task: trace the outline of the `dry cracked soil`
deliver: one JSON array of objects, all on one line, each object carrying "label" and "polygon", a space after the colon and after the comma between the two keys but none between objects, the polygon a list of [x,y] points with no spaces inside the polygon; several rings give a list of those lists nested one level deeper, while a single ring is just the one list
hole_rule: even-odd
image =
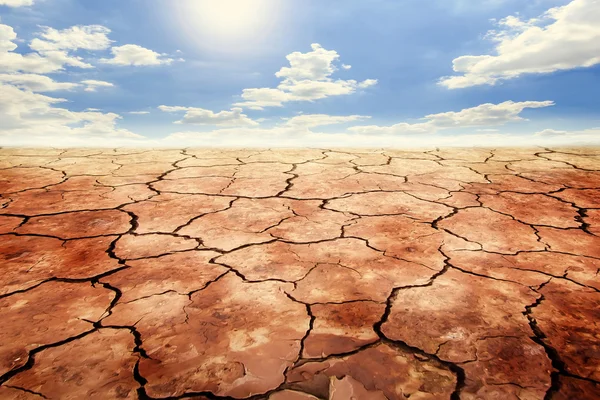
[{"label": "dry cracked soil", "polygon": [[1,148],[0,157],[0,399],[256,399],[275,400],[578,399],[600,399],[600,148],[417,149],[413,150],[301,149],[49,149]]}]

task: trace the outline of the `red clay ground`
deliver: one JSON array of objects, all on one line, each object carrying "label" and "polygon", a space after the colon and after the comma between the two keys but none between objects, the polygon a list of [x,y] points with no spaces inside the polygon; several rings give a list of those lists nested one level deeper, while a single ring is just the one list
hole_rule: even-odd
[{"label": "red clay ground", "polygon": [[165,398],[305,400],[458,399],[600,399],[600,148],[543,149],[374,150],[198,150],[0,149],[0,317],[0,399],[102,399]]}]

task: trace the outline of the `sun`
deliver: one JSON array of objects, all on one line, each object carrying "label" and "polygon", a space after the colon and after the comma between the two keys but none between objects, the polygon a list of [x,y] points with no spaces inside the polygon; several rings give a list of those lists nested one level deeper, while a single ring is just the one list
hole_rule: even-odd
[{"label": "sun", "polygon": [[174,0],[172,5],[177,26],[185,36],[186,40],[192,41],[203,49],[224,52],[240,52],[259,45],[265,41],[281,23],[282,5],[280,0]]}]

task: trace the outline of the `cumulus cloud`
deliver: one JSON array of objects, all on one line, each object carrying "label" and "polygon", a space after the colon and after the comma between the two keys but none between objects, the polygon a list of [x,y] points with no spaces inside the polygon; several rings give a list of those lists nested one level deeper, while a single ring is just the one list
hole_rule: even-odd
[{"label": "cumulus cloud", "polygon": [[487,38],[495,43],[495,55],[464,55],[453,60],[453,70],[461,75],[442,77],[439,82],[443,86],[452,89],[481,85],[493,85],[500,81],[515,78],[525,74],[548,73],[582,67],[588,67],[600,64],[600,0],[574,0],[565,6],[552,8],[547,11],[540,17],[528,20],[524,20],[517,16],[510,16],[499,21],[500,30],[488,32]]},{"label": "cumulus cloud", "polygon": [[34,38],[30,43],[29,47],[41,55],[48,61],[61,66],[69,66],[81,68],[94,68],[91,64],[84,62],[82,58],[69,53],[80,50],[96,51],[110,48],[111,42],[107,35],[112,31],[106,27],[98,25],[90,25],[88,26],[75,26],[62,30],[58,30],[48,27],[43,27],[44,30],[40,33],[40,38]]},{"label": "cumulus cloud", "polygon": [[85,91],[88,92],[94,92],[100,87],[114,87],[114,84],[108,82],[96,80],[85,80],[81,82],[81,83],[86,86]]},{"label": "cumulus cloud", "polygon": [[7,25],[0,24],[0,70],[4,72],[16,72],[20,71],[38,73],[45,73],[57,71],[63,68],[63,64],[54,59],[47,59],[38,53],[20,54],[13,51],[18,47],[16,43],[17,35],[13,28]]},{"label": "cumulus cloud", "polygon": [[580,130],[564,130],[546,129],[535,133],[536,136],[554,137],[577,136],[583,135],[588,136],[594,136],[600,139],[600,127],[588,129]]},{"label": "cumulus cloud", "polygon": [[128,44],[121,46],[113,47],[111,50],[114,58],[106,59],[101,59],[100,62],[108,64],[123,66],[148,66],[165,64],[169,64],[173,62],[173,59],[166,57],[154,51],[138,45]]},{"label": "cumulus cloud", "polygon": [[404,122],[389,126],[357,126],[348,129],[352,132],[366,134],[404,135],[413,134],[434,133],[442,129],[457,128],[464,128],[498,126],[511,122],[520,121],[525,120],[520,115],[523,110],[527,108],[540,108],[552,106],[555,103],[551,101],[533,101],[519,102],[507,101],[499,104],[494,104],[488,103],[456,112],[448,112],[426,115],[421,122],[412,124]]},{"label": "cumulus cloud", "polygon": [[158,107],[161,111],[174,113],[175,112],[185,112],[183,119],[175,122],[177,124],[217,125],[244,126],[257,126],[258,122],[254,121],[244,114],[242,108],[233,108],[229,111],[221,111],[215,114],[213,111],[200,108],[175,106],[168,106],[162,105]]},{"label": "cumulus cloud", "polygon": [[17,72],[43,74],[61,71],[67,66],[85,69],[95,68],[94,66],[73,53],[79,50],[94,51],[104,51],[111,48],[113,58],[103,58],[99,61],[103,63],[123,66],[128,65],[135,66],[169,64],[174,60],[161,54],[137,45],[129,44],[110,48],[113,41],[109,39],[110,29],[100,25],[76,26],[61,30],[48,27],[42,27],[42,31],[30,42],[29,46],[33,52],[22,54],[22,52],[14,52],[17,48],[17,35],[13,28],[7,25],[0,24],[0,71],[5,72]]},{"label": "cumulus cloud", "polygon": [[148,111],[130,111],[132,112],[128,112],[128,114],[135,115],[146,115],[151,113]]},{"label": "cumulus cloud", "polygon": [[17,47],[17,35],[13,28],[7,25],[0,24],[0,69],[4,72],[18,72],[44,74],[63,70],[65,66],[81,68],[94,68],[91,64],[84,62],[81,57],[75,56],[71,53],[80,49],[89,50],[96,50],[103,49],[109,46],[110,42],[106,36],[111,31],[101,26],[78,26],[59,31],[51,28],[45,28],[39,38],[34,38],[29,45],[33,52],[22,54],[16,51]]},{"label": "cumulus cloud", "polygon": [[3,5],[10,7],[18,7],[29,6],[33,5],[34,1],[32,0],[0,0],[0,6]]},{"label": "cumulus cloud", "polygon": [[0,83],[5,83],[10,84],[22,89],[26,89],[33,92],[48,92],[66,90],[72,90],[80,85],[76,83],[62,82],[57,82],[47,76],[35,74],[0,74]]},{"label": "cumulus cloud", "polygon": [[90,112],[88,111],[76,112],[57,106],[67,101],[64,99],[51,97],[26,90],[10,85],[0,83],[0,136],[28,136],[62,136],[77,135],[89,137],[93,136],[131,138],[141,138],[141,136],[117,127],[117,121],[122,117],[117,114],[113,113]]},{"label": "cumulus cloud", "polygon": [[260,110],[266,107],[281,107],[284,103],[294,101],[312,101],[332,96],[347,95],[353,93],[358,89],[372,86],[378,83],[376,79],[370,79],[360,82],[353,80],[335,80],[330,77],[337,70],[335,63],[339,58],[339,54],[333,50],[327,50],[318,44],[311,44],[312,51],[306,53],[294,52],[286,56],[290,66],[282,68],[274,75],[282,80],[276,88],[252,88],[244,89],[241,96],[244,101],[233,104],[236,106]]},{"label": "cumulus cloud", "polygon": [[39,34],[41,38],[36,38],[32,40],[30,45],[31,49],[40,52],[59,50],[76,50],[81,49],[93,51],[96,50],[104,50],[110,47],[112,41],[107,37],[111,30],[101,25],[92,25],[84,26],[78,25],[63,30],[59,30],[49,27],[43,27],[44,30]]}]

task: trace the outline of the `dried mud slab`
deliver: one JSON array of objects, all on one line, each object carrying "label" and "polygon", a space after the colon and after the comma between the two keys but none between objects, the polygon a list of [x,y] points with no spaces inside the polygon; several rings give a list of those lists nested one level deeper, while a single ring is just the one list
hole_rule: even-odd
[{"label": "dried mud slab", "polygon": [[81,334],[93,328],[92,322],[99,320],[105,313],[115,295],[113,291],[100,287],[94,287],[87,283],[78,284],[58,282],[48,282],[32,290],[0,299],[0,314],[5,322],[0,325],[0,336],[3,340],[0,344],[0,376],[11,370],[24,366],[27,362],[30,352],[41,347],[57,343]]},{"label": "dried mud slab", "polygon": [[268,398],[268,400],[319,400],[318,398],[308,394],[296,391],[288,390],[284,390],[271,394]]},{"label": "dried mud slab", "polygon": [[547,196],[536,194],[502,193],[496,196],[485,195],[480,197],[480,200],[484,206],[501,213],[509,215],[518,220],[527,224],[536,225],[545,225],[560,228],[575,228],[581,225],[575,220],[578,216],[577,210],[570,205]]},{"label": "dried mud slab", "polygon": [[391,313],[380,329],[385,336],[422,350],[429,354],[436,354],[440,359],[455,363],[467,363],[465,368],[466,382],[465,393],[470,393],[474,399],[481,389],[488,393],[499,391],[494,380],[508,384],[536,387],[543,394],[550,386],[551,364],[542,347],[530,339],[531,332],[527,318],[522,314],[528,305],[535,303],[538,295],[531,289],[513,283],[493,280],[467,274],[454,270],[450,270],[428,286],[398,290],[392,300]]},{"label": "dried mud slab", "polygon": [[349,376],[345,376],[341,380],[334,377],[331,378],[330,389],[330,399],[333,400],[354,399],[359,400],[365,400],[369,399],[374,400],[387,400],[387,398],[381,390],[374,391],[368,390],[361,383]]},{"label": "dried mud slab", "polygon": [[543,348],[528,338],[502,337],[494,337],[476,341],[476,348],[477,360],[462,365],[466,377],[465,384],[460,398],[469,400],[493,398],[520,398],[543,399],[551,386],[550,374],[552,370],[552,365]]},{"label": "dried mud slab", "polygon": [[120,237],[116,243],[114,251],[117,257],[123,259],[137,259],[155,257],[166,254],[191,250],[196,248],[200,245],[196,240],[186,237],[177,236],[166,234],[148,234],[146,235],[125,235]]},{"label": "dried mud slab", "polygon": [[600,384],[569,377],[560,377],[560,390],[554,395],[554,399],[559,400],[570,400],[574,399],[583,400],[594,400],[600,398]]},{"label": "dried mud slab", "polygon": [[567,170],[556,170],[532,172],[524,172],[520,174],[525,178],[537,182],[557,187],[556,191],[561,188],[598,188],[598,173],[589,171],[571,169]]},{"label": "dried mud slab", "polygon": [[418,222],[410,218],[401,216],[364,217],[345,229],[345,237],[360,237],[366,239],[370,246],[384,252],[385,255],[417,263],[438,271],[443,268],[445,257],[440,253],[439,249],[444,237],[444,232],[434,229],[430,224]]},{"label": "dried mud slab", "polygon": [[0,398],[8,400],[39,400],[40,396],[26,391],[18,388],[5,386],[0,386]]},{"label": "dried mud slab", "polygon": [[72,279],[88,279],[122,267],[117,260],[110,257],[106,252],[116,237],[106,237],[76,240],[67,242],[52,238],[45,237],[4,235],[0,242],[0,296],[12,292],[25,290],[51,278]]},{"label": "dried mud slab", "polygon": [[450,207],[441,204],[420,200],[405,193],[397,192],[376,192],[372,193],[358,194],[341,199],[336,199],[328,202],[327,208],[334,210],[351,213],[363,216],[392,215],[402,215],[419,220],[426,221],[432,221],[440,217],[450,214],[452,210]]},{"label": "dried mud slab", "polygon": [[546,182],[542,180],[531,179],[527,179],[528,175],[524,173],[523,176],[519,176],[503,174],[493,175],[487,175],[488,183],[476,183],[465,185],[467,191],[476,194],[498,194],[507,190],[524,194],[552,193],[565,187],[558,181],[554,181]]},{"label": "dried mud slab", "polygon": [[15,229],[21,225],[25,218],[10,216],[0,216],[0,234],[11,233],[9,232],[14,232]]},{"label": "dried mud slab", "polygon": [[274,227],[268,229],[268,233],[272,236],[284,240],[298,243],[305,242],[314,242],[337,238],[341,236],[343,227],[351,225],[357,218],[349,214],[332,211],[322,208],[323,203],[319,201],[300,201],[292,200],[283,204],[291,209],[294,215],[293,217],[287,217]]},{"label": "dried mud slab", "polygon": [[355,193],[360,193],[372,191],[388,190],[391,191],[400,189],[406,180],[405,177],[381,174],[369,173],[358,171],[353,166],[315,164],[301,164],[292,172],[298,176],[293,181],[293,186],[285,194],[291,197],[301,199],[328,199],[346,196]]},{"label": "dried mud slab", "polygon": [[[127,325],[135,323],[144,341],[144,348],[151,359],[141,359],[139,372],[147,379],[146,390],[151,397],[178,396],[188,391],[197,392],[209,391],[219,396],[245,397],[265,393],[278,387],[284,380],[283,372],[298,358],[300,342],[309,327],[309,318],[305,306],[289,299],[283,292],[288,285],[274,282],[254,283],[245,283],[233,274],[228,274],[203,290],[195,293],[191,297],[169,294],[154,296],[131,303],[115,307],[113,315],[106,319],[106,324]],[[140,321],[140,314],[145,314]]]},{"label": "dried mud slab", "polygon": [[183,294],[204,288],[210,282],[227,272],[229,270],[219,265],[208,262],[220,254],[209,251],[189,251],[145,259],[127,261],[127,265],[131,267],[101,279],[101,282],[107,282],[114,287],[118,287],[122,294],[119,302],[126,303],[144,297],[171,291]]},{"label": "dried mud slab", "polygon": [[542,242],[547,244],[548,248],[554,251],[596,258],[600,259],[600,237],[588,233],[582,230],[563,230],[552,228],[540,227],[539,234]]},{"label": "dried mud slab", "polygon": [[21,373],[6,382],[6,385],[19,387],[39,394],[48,399],[137,399],[136,389],[140,386],[133,377],[133,370],[138,358],[133,352],[135,346],[133,337],[127,329],[121,330],[103,329],[76,340],[72,341],[61,346],[46,349],[36,354],[35,363],[32,368]]},{"label": "dried mud slab", "polygon": [[[455,362],[462,362],[475,359],[475,344],[479,339],[491,336],[528,336],[530,332],[527,320],[521,313],[526,306],[536,301],[536,293],[528,288],[513,283],[497,281],[470,275],[455,270],[451,270],[439,277],[430,286],[400,289],[393,298],[390,315],[381,328],[385,336],[393,340],[400,340],[411,346],[421,349],[430,354],[437,354],[443,359]],[[448,315],[444,319],[439,315]]]},{"label": "dried mud slab", "polygon": [[181,234],[202,239],[203,244],[210,248],[216,248],[229,251],[244,245],[267,242],[274,239],[267,231],[271,228],[276,226],[283,220],[294,216],[293,212],[282,200],[274,199],[239,199],[233,203],[231,207],[223,211],[203,216],[195,220],[179,231]]},{"label": "dried mud slab", "polygon": [[514,254],[520,251],[545,250],[544,244],[540,243],[533,228],[514,219],[512,217],[483,208],[469,208],[459,211],[454,215],[439,222],[439,227],[468,241],[480,244],[484,250],[506,254]]},{"label": "dried mud slab", "polygon": [[600,281],[597,274],[600,269],[600,259],[596,259],[560,253],[546,252],[524,252],[514,256],[487,253],[475,251],[450,251],[446,253],[450,257],[449,263],[458,268],[477,274],[491,277],[497,279],[512,281],[527,286],[539,286],[553,277],[565,277],[586,286],[593,287],[600,291]]},{"label": "dried mud slab", "polygon": [[553,194],[553,196],[557,197],[563,200],[563,201],[570,202],[580,207],[585,208],[600,208],[600,190],[594,189],[566,189],[566,190]]},{"label": "dried mud slab", "polygon": [[543,155],[543,157],[550,160],[554,160],[573,167],[578,169],[587,170],[600,170],[599,166],[600,164],[600,155],[581,155],[561,153],[548,153]]},{"label": "dried mud slab", "polygon": [[581,377],[600,382],[600,294],[597,290],[587,289],[567,281],[554,279],[540,290],[544,298],[537,307],[532,310],[532,315],[535,319],[537,328],[546,336],[543,341],[554,349],[560,349],[558,355],[565,366],[566,371]]},{"label": "dried mud slab", "polygon": [[131,212],[137,217],[137,225],[135,232],[140,234],[149,233],[168,233],[173,232],[177,229],[186,225],[191,220],[205,214],[213,213],[227,209],[230,205],[233,198],[197,195],[160,194],[149,200],[127,205],[122,209]]},{"label": "dried mud slab", "polygon": [[58,184],[64,180],[64,176],[62,172],[47,168],[11,168],[2,171],[0,175],[0,193],[12,193],[31,189],[42,188],[51,185]]},{"label": "dried mud slab", "polygon": [[59,190],[30,190],[16,194],[7,195],[12,200],[3,210],[8,213],[32,216],[47,214],[53,214],[74,211],[113,209],[125,204],[147,199],[156,194],[145,185],[130,185],[112,188],[108,187],[96,187],[64,192]]},{"label": "dried mud slab", "polygon": [[126,233],[131,227],[131,218],[127,213],[117,210],[107,210],[103,211],[85,211],[37,217],[32,217],[24,224],[15,231],[21,234],[33,234],[57,237],[63,239],[71,239],[110,235],[117,235]]},{"label": "dried mud slab", "polygon": [[450,398],[456,387],[456,378],[454,373],[438,362],[434,360],[412,354],[385,344],[379,344],[352,355],[340,358],[330,358],[321,362],[309,362],[288,371],[287,376],[288,385],[293,389],[314,395],[320,398],[329,398],[345,384],[337,382],[331,384],[331,379],[338,377],[351,377],[349,384],[362,395],[367,391],[371,397],[363,397],[367,399],[374,399],[381,398],[381,392],[388,400],[400,400],[408,397],[422,399],[431,399]]},{"label": "dried mud slab", "polygon": [[[308,303],[344,302],[360,300],[385,301],[394,287],[427,283],[435,272],[424,266],[387,256],[366,246],[365,242],[357,239],[339,239],[330,241],[306,245],[302,244],[290,244],[277,242],[264,245],[247,247],[217,258],[216,262],[221,263],[235,269],[250,281],[259,281],[269,279],[276,279],[296,283],[295,288],[289,292],[295,299]],[[334,287],[330,282],[339,282]]]},{"label": "dried mud slab", "polygon": [[373,327],[381,318],[385,310],[385,304],[381,303],[359,301],[341,304],[315,304],[310,307],[314,321],[312,329],[304,342],[303,358],[323,358],[333,354],[343,354],[356,350],[368,344],[376,342],[379,338]]},{"label": "dried mud slab", "polygon": [[592,210],[585,210],[585,216],[583,220],[588,226],[588,231],[596,236],[600,236],[600,209],[596,209]]}]

